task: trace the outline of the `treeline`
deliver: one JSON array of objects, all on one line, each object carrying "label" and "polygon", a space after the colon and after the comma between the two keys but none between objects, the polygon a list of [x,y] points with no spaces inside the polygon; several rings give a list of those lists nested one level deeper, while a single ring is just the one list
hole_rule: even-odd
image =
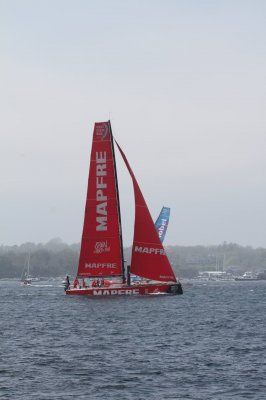
[{"label": "treeline", "polygon": [[30,254],[29,271],[32,276],[39,277],[54,277],[63,276],[67,274],[75,275],[77,266],[80,245],[78,244],[69,245],[56,238],[45,244],[26,243],[19,246],[0,246],[0,278],[19,278],[23,276],[27,270],[28,258]]},{"label": "treeline", "polygon": [[[266,270],[266,248],[260,248],[244,247],[237,244],[224,242],[223,244],[215,246],[168,246],[166,249],[169,259],[177,275],[182,278],[192,278],[198,276],[199,271],[210,270],[223,270],[236,274],[240,274],[246,271],[254,271],[258,272]],[[45,244],[26,243],[19,246],[0,246],[0,278],[20,278],[26,269],[28,257],[30,253],[30,274],[39,277],[62,277],[68,274],[75,277],[79,254],[80,244],[75,244],[69,245],[56,238]],[[125,248],[125,259],[130,263],[131,248]]]},{"label": "treeline", "polygon": [[170,246],[166,249],[169,258],[178,276],[183,277],[192,278],[198,276],[198,273],[202,271],[225,271],[234,275],[241,275],[246,271],[261,272],[266,270],[266,248],[257,248],[255,249],[250,246],[241,246],[237,244],[224,242],[223,244],[214,246]]}]

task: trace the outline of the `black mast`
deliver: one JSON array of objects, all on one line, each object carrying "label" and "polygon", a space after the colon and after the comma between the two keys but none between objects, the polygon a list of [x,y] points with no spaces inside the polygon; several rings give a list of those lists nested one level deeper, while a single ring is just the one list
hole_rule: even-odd
[{"label": "black mast", "polygon": [[125,281],[125,271],[124,262],[123,244],[122,229],[121,218],[120,203],[119,194],[118,181],[117,174],[116,163],[114,147],[113,135],[112,132],[110,119],[108,122],[110,130],[111,143],[112,155],[113,153],[114,166],[115,182],[116,188],[117,202],[118,212],[119,226],[120,246],[121,255],[122,261],[122,270],[123,284]]}]

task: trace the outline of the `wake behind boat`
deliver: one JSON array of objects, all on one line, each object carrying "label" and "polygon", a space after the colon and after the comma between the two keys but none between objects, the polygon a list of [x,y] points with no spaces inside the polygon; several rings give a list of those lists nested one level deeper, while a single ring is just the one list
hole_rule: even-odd
[{"label": "wake behind boat", "polygon": [[[110,121],[95,124],[93,135],[90,164],[90,168],[81,247],[76,280],[72,286],[68,280],[65,289],[67,295],[105,296],[118,295],[183,294],[181,283],[177,281],[139,186],[125,155],[116,141],[116,144],[132,179],[135,198],[135,222],[131,261],[131,265],[125,268],[119,196],[114,144]],[[131,283],[131,273],[141,278]]]}]

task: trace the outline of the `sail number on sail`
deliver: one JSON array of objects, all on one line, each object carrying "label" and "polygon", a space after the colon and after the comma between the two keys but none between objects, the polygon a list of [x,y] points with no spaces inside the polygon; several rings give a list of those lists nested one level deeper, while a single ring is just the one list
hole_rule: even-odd
[{"label": "sail number on sail", "polygon": [[106,167],[106,163],[107,159],[106,156],[106,152],[96,152],[96,231],[107,231],[107,197],[105,191],[107,188],[107,183],[103,181],[107,174]]}]

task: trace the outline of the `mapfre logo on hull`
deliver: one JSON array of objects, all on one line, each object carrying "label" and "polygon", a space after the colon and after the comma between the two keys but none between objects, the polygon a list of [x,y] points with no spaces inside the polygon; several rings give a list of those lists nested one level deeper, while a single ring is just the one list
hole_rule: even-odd
[{"label": "mapfre logo on hull", "polygon": [[108,246],[108,242],[107,241],[104,241],[100,242],[96,242],[94,248],[94,254],[100,254],[110,252],[110,246]]},{"label": "mapfre logo on hull", "polygon": [[91,293],[95,296],[103,296],[108,295],[106,296],[115,295],[138,295],[139,293],[139,289],[104,289],[100,290],[93,290],[93,293]]},{"label": "mapfre logo on hull", "polygon": [[117,268],[117,264],[115,263],[85,263],[84,266],[85,268],[94,269],[113,269]]}]

